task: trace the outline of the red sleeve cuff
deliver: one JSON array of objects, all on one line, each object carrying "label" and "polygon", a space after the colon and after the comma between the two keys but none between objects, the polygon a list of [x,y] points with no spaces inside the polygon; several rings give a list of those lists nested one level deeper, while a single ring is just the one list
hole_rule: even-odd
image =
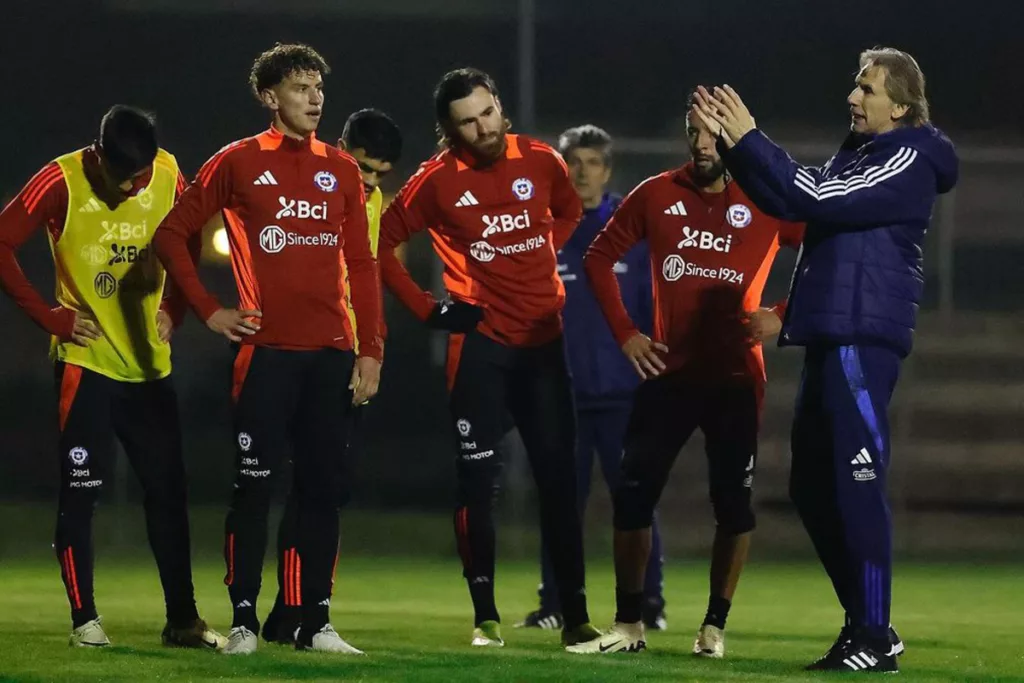
[{"label": "red sleeve cuff", "polygon": [[211,296],[193,308],[204,324],[212,315],[223,307],[216,298]]},{"label": "red sleeve cuff", "polygon": [[54,308],[50,309],[50,314],[45,326],[46,331],[63,341],[67,341],[71,339],[74,328],[76,313],[72,310],[59,306]]},{"label": "red sleeve cuff", "polygon": [[637,328],[633,327],[617,330],[613,330],[613,333],[620,348],[625,345],[627,341],[640,332]]},{"label": "red sleeve cuff", "polygon": [[359,339],[359,357],[368,357],[373,358],[379,362],[383,361],[383,340],[379,337],[369,340]]},{"label": "red sleeve cuff", "polygon": [[432,295],[427,292],[423,292],[424,296],[416,300],[415,308],[412,312],[421,322],[425,322],[429,317],[437,304]]}]

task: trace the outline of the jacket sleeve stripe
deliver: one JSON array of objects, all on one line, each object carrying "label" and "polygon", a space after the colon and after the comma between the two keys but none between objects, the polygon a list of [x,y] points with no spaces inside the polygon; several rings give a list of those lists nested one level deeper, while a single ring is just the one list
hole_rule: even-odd
[{"label": "jacket sleeve stripe", "polygon": [[[820,192],[847,184],[861,178],[869,180],[872,174],[876,174],[901,162],[902,158],[914,151],[909,148],[904,147],[899,149],[883,166],[876,166],[870,167],[862,173],[847,179],[836,179],[816,184],[816,188]],[[803,174],[804,178],[814,184],[813,176],[804,169],[799,169],[798,172]]]},{"label": "jacket sleeve stripe", "polygon": [[[813,175],[805,168],[797,168],[797,175],[799,175],[817,191],[822,191],[836,187],[840,187],[848,183],[863,179],[870,179],[870,176],[886,170],[899,162],[902,157],[912,151],[907,147],[900,147],[892,157],[883,166],[870,166],[861,173],[845,178],[837,178],[833,180],[825,180],[821,182],[816,182]],[[829,160],[827,164],[821,169],[820,173],[825,173],[833,160]]]},{"label": "jacket sleeve stripe", "polygon": [[802,169],[798,169],[794,179],[794,184],[803,191],[815,199],[820,200],[847,195],[856,191],[872,187],[889,179],[903,172],[912,165],[917,156],[917,151],[909,148],[901,148],[885,165],[873,167],[861,174],[845,179],[831,181],[819,184],[815,183],[812,176]]},{"label": "jacket sleeve stripe", "polygon": [[850,184],[845,187],[826,191],[819,194],[819,199],[827,199],[833,197],[847,195],[855,191],[875,186],[898,175],[911,166],[916,158],[917,152],[913,150],[910,155],[896,167],[889,169],[883,173],[878,174],[867,180],[863,180]]}]

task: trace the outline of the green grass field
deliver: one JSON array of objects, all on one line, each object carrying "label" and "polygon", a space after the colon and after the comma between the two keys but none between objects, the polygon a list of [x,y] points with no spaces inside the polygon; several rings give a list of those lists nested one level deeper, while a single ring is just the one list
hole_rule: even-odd
[{"label": "green grass field", "polygon": [[[456,561],[342,558],[334,603],[334,624],[345,638],[368,653],[367,657],[332,657],[261,644],[261,650],[249,658],[227,658],[213,653],[169,650],[158,644],[163,610],[155,572],[146,561],[119,562],[101,557],[97,581],[98,604],[114,646],[103,651],[68,648],[68,618],[56,563],[37,559],[0,563],[0,681],[441,681],[627,681],[810,680],[800,668],[831,644],[841,620],[823,573],[810,564],[752,564],[743,580],[729,624],[727,659],[720,661],[695,660],[688,652],[706,600],[704,564],[674,564],[666,578],[670,631],[650,635],[648,653],[585,657],[562,652],[555,632],[513,630],[510,625],[534,606],[536,567],[523,563],[499,565],[498,598],[505,619],[506,648],[474,652],[468,645],[472,614]],[[1024,582],[1020,566],[903,565],[897,576],[895,616],[909,652],[901,660],[901,678],[917,681],[1024,681]],[[227,632],[230,615],[219,562],[203,561],[195,571],[200,609],[214,627]],[[589,574],[592,618],[605,627],[613,615],[612,578],[608,562],[593,562]],[[261,616],[273,598],[266,594]],[[275,586],[269,570],[264,585]]]}]

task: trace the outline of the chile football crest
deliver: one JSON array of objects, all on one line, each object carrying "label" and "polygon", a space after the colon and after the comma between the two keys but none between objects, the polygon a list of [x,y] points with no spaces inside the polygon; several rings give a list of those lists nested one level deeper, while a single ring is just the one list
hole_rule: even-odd
[{"label": "chile football crest", "polygon": [[743,204],[734,204],[728,207],[726,217],[729,224],[733,227],[739,229],[747,227],[752,222],[752,212],[750,208]]},{"label": "chile football crest", "polygon": [[512,185],[513,194],[521,201],[526,201],[532,198],[534,194],[534,185],[530,179],[523,177],[515,180]]},{"label": "chile football crest", "polygon": [[325,192],[334,192],[338,184],[336,177],[330,171],[319,171],[314,178],[314,182],[318,188]]}]

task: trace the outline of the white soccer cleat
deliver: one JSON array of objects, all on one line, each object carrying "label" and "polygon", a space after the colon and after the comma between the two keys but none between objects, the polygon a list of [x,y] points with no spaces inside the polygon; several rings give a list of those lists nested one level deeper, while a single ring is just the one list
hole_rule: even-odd
[{"label": "white soccer cleat", "polygon": [[104,647],[110,645],[110,641],[103,628],[101,622],[101,616],[91,620],[79,627],[74,629],[69,640],[69,646],[76,647]]},{"label": "white soccer cleat", "polygon": [[496,621],[489,620],[483,622],[475,628],[472,635],[471,646],[476,647],[504,647],[504,642],[500,633],[500,624]]},{"label": "white soccer cleat", "polygon": [[223,654],[228,655],[249,655],[256,651],[258,644],[258,639],[255,633],[244,626],[238,626],[231,629],[227,639],[227,644],[219,651]]},{"label": "white soccer cleat", "polygon": [[605,654],[617,652],[626,652],[635,653],[646,649],[645,628],[642,621],[633,624],[616,622],[607,633],[595,639],[566,647],[566,651],[577,654]]},{"label": "white soccer cleat", "polygon": [[228,643],[228,639],[217,631],[208,628],[200,634],[200,636],[204,644],[211,649],[222,650]]},{"label": "white soccer cleat", "polygon": [[693,655],[709,658],[723,658],[725,649],[725,641],[724,630],[709,624],[704,624],[700,629],[697,637],[693,646]]},{"label": "white soccer cleat", "polygon": [[300,649],[339,654],[360,655],[364,655],[365,653],[347,643],[334,629],[332,625],[328,623],[312,636],[310,646],[300,645],[301,641],[297,640],[296,649]]}]

